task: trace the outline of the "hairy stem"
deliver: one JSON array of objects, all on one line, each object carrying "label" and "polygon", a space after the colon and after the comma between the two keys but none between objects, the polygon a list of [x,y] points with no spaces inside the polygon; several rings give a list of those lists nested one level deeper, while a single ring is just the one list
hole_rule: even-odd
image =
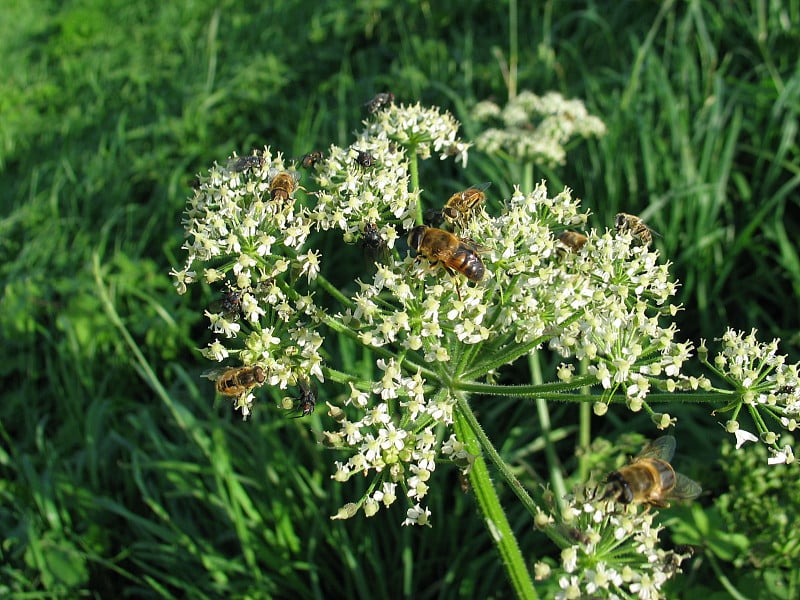
[{"label": "hairy stem", "polygon": [[483,433],[468,405],[466,398],[460,395],[454,425],[457,438],[465,444],[469,452],[476,456],[469,475],[472,488],[490,535],[499,552],[507,573],[518,598],[539,598],[511,526],[500,504],[499,498],[491,480],[487,465],[480,450],[495,450],[485,437],[483,443],[479,438],[478,432]]}]

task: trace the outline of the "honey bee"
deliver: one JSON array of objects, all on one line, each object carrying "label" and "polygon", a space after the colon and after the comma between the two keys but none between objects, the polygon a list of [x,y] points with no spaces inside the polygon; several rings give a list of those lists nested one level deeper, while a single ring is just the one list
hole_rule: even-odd
[{"label": "honey bee", "polygon": [[367,152],[363,151],[359,151],[355,160],[361,166],[367,168],[373,166],[375,162],[375,157],[371,154]]},{"label": "honey bee", "polygon": [[365,223],[361,243],[365,253],[370,259],[374,261],[386,255],[388,251],[387,243],[380,234],[380,233],[375,223]]},{"label": "honey bee", "polygon": [[574,231],[567,230],[558,235],[558,240],[569,250],[575,252],[579,252],[584,246],[588,240],[587,236]]},{"label": "honey bee", "polygon": [[618,213],[615,217],[615,224],[617,231],[621,233],[630,232],[634,239],[640,244],[649,247],[652,242],[652,232],[640,217],[625,213]]},{"label": "honey bee", "polygon": [[299,187],[300,174],[295,171],[282,171],[275,169],[269,173],[270,177],[269,189],[272,200],[277,201],[282,203],[289,199],[292,195]]},{"label": "honey bee", "polygon": [[701,486],[696,482],[675,471],[669,462],[674,455],[676,444],[674,436],[663,436],[648,444],[641,453],[632,459],[631,463],[610,474],[606,480],[605,498],[614,498],[622,504],[639,503],[648,506],[656,506],[665,508],[669,506],[668,500],[690,500],[696,498],[702,491]]},{"label": "honey bee", "polygon": [[375,96],[363,105],[367,107],[368,114],[374,114],[384,107],[392,104],[395,98],[393,93],[389,92],[383,92],[375,95]]},{"label": "honey bee", "polygon": [[244,172],[250,169],[254,169],[259,168],[263,165],[265,161],[264,157],[257,155],[246,155],[248,156],[243,156],[233,159],[229,162],[229,168],[236,172]]},{"label": "honey bee", "polygon": [[491,185],[491,181],[470,188],[452,195],[445,204],[442,210],[442,215],[445,220],[451,223],[456,223],[462,228],[466,226],[476,210],[486,199],[485,191]]},{"label": "honey bee", "polygon": [[433,264],[441,263],[446,271],[452,275],[456,271],[464,275],[470,281],[479,282],[485,274],[485,266],[477,254],[475,245],[471,241],[461,239],[449,232],[444,230],[421,225],[414,228],[408,236],[408,243],[411,248],[415,249],[419,256],[423,257]]},{"label": "honey bee", "polygon": [[263,368],[257,365],[253,366],[233,367],[210,371],[202,375],[212,380],[216,381],[216,389],[221,395],[230,396],[242,396],[249,392],[253,387],[263,384],[266,379],[266,375]]},{"label": "honey bee", "polygon": [[323,153],[319,151],[312,151],[312,152],[305,154],[296,160],[303,168],[308,169],[312,167],[322,160],[323,160]]}]

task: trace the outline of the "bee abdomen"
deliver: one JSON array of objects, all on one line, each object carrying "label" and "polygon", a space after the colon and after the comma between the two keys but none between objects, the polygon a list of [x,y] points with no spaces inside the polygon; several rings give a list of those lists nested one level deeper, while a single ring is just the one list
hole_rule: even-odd
[{"label": "bee abdomen", "polygon": [[461,248],[454,254],[453,261],[453,266],[460,272],[467,277],[470,281],[477,282],[481,281],[485,274],[485,267],[483,263],[475,252],[467,248]]}]

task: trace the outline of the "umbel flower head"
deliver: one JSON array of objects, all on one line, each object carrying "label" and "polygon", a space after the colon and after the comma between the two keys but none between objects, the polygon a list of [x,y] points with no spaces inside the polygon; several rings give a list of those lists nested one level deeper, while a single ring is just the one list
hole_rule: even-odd
[{"label": "umbel flower head", "polygon": [[[238,357],[238,365],[260,366],[266,374],[266,384],[284,389],[297,384],[299,379],[314,376],[322,380],[320,347],[323,339],[316,331],[318,309],[311,294],[300,291],[319,275],[321,257],[317,250],[307,248],[307,240],[313,226],[308,209],[294,202],[299,175],[287,166],[280,155],[274,157],[269,147],[244,157],[232,156],[224,166],[216,164],[200,180],[194,194],[188,201],[183,222],[186,234],[184,248],[188,254],[184,267],[172,272],[178,292],[185,293],[188,285],[198,281],[197,269],[202,268],[201,277],[206,283],[219,285],[222,302],[205,310],[212,331],[232,343],[222,343],[218,337],[202,351],[207,358],[221,363],[231,355]],[[237,397],[236,407],[248,416],[254,395],[249,391]]]},{"label": "umbel flower head", "polygon": [[[410,508],[405,523],[430,523],[430,514],[423,504],[438,461],[445,459],[467,470],[471,459],[452,431],[461,385],[484,381],[493,371],[546,344],[569,361],[586,360],[593,379],[601,385],[606,403],[620,390],[633,409],[649,408],[645,400],[651,386],[686,386],[680,369],[692,346],[674,341],[675,327],[661,325],[662,315],[675,311],[668,303],[676,288],[656,253],[632,242],[629,234],[591,230],[581,250],[565,253],[558,233],[585,226],[587,217],[568,188],[551,197],[544,182],[527,194],[517,188],[494,217],[482,210],[460,224],[458,235],[449,234],[450,251],[467,252],[484,267],[478,282],[467,281],[457,260],[433,262],[411,254],[400,241],[418,223],[426,201],[439,209],[443,203],[423,198],[412,179],[413,162],[433,155],[466,157],[468,145],[457,138],[458,124],[450,114],[417,105],[391,104],[375,112],[350,147],[330,146],[304,178],[269,147],[212,167],[186,205],[185,219],[187,260],[183,268],[173,272],[179,293],[199,279],[216,286],[228,306],[205,310],[215,338],[202,353],[218,363],[234,358],[234,366],[261,366],[266,385],[287,388],[313,376],[321,381],[334,372],[324,366],[320,349],[328,335],[347,335],[379,355],[372,381],[336,373],[336,380],[350,385],[345,404],[329,406],[335,428],[325,434],[326,443],[342,450],[347,459],[337,463],[334,479],[344,482],[356,474],[375,476],[367,493],[338,516],[350,516],[360,509],[369,514],[405,495]],[[348,243],[377,238],[387,251],[370,276],[354,268],[355,290],[346,296],[320,276],[321,266],[330,259],[311,245],[313,231],[326,236],[336,232]],[[317,299],[320,289],[329,292],[338,309],[321,309]],[[561,390],[591,383],[571,380],[571,369],[563,368]],[[252,389],[235,403],[247,415],[253,400]],[[314,199],[311,209],[298,196]]]},{"label": "umbel flower head", "polygon": [[563,164],[566,156],[565,145],[575,136],[585,137],[605,135],[605,126],[601,120],[589,114],[581,100],[566,100],[561,94],[554,92],[539,96],[529,91],[522,91],[502,108],[490,101],[479,102],[473,109],[473,116],[478,122],[498,123],[498,127],[489,127],[479,135],[475,142],[477,148],[491,154],[502,153],[524,161],[552,166]]},{"label": "umbel flower head", "polygon": [[566,497],[567,504],[560,518],[542,510],[535,520],[539,528],[557,532],[556,536],[561,542],[560,565],[549,562],[538,563],[534,568],[538,580],[555,580],[559,589],[553,596],[562,600],[585,598],[629,598],[656,599],[664,597],[662,588],[668,580],[681,571],[680,566],[690,555],[664,550],[660,547],[659,534],[663,528],[654,524],[655,512],[639,510],[635,505],[621,505],[598,496],[597,488],[590,486],[579,486],[574,493]]},{"label": "umbel flower head", "polygon": [[[796,430],[800,421],[800,364],[787,364],[786,356],[778,353],[778,340],[774,339],[769,343],[758,342],[755,329],[748,333],[728,329],[719,341],[722,347],[712,360],[708,361],[708,351],[703,340],[699,350],[700,360],[733,388],[732,400],[727,406],[715,412],[731,414],[725,425],[726,431],[735,435],[737,450],[747,442],[762,441],[769,449],[772,455],[768,460],[769,464],[795,463],[795,453],[791,443],[781,443],[780,428],[790,433]],[[741,427],[740,418],[743,408],[753,424],[758,436]]]}]

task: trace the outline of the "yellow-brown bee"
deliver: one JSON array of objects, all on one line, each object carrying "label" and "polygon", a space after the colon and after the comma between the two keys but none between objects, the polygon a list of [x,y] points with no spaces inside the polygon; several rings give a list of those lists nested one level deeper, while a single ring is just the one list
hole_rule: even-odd
[{"label": "yellow-brown bee", "polygon": [[366,223],[363,228],[361,243],[363,249],[368,258],[373,261],[386,257],[389,248],[380,233],[375,223]]},{"label": "yellow-brown bee", "polygon": [[587,236],[574,231],[567,230],[558,235],[558,240],[569,250],[575,252],[579,252],[584,246],[588,240]]},{"label": "yellow-brown bee", "polygon": [[652,242],[652,232],[640,217],[625,213],[618,213],[615,217],[615,225],[618,232],[623,233],[628,231],[639,244],[649,247]]},{"label": "yellow-brown bee", "polygon": [[663,436],[648,444],[641,453],[632,459],[631,463],[610,474],[606,480],[605,498],[614,498],[622,504],[638,503],[648,506],[669,507],[668,500],[690,500],[696,498],[702,491],[701,486],[696,482],[675,471],[669,462],[674,455],[676,444],[674,436]]},{"label": "yellow-brown bee", "polygon": [[442,216],[447,221],[458,225],[463,228],[467,225],[477,209],[486,199],[485,191],[491,185],[491,181],[482,184],[468,188],[468,189],[452,195],[445,204],[442,210]]},{"label": "yellow-brown bee", "polygon": [[383,92],[377,94],[364,105],[369,113],[372,114],[376,113],[384,107],[392,104],[395,98],[393,93],[389,92]]},{"label": "yellow-brown bee", "polygon": [[230,396],[242,396],[247,393],[254,387],[263,384],[266,379],[266,375],[263,368],[257,365],[251,366],[233,367],[215,370],[205,373],[204,376],[212,380],[216,381],[216,389],[221,395]]},{"label": "yellow-brown bee", "polygon": [[293,171],[282,171],[274,169],[269,172],[270,179],[269,188],[271,199],[278,202],[282,203],[289,199],[299,187],[300,173]]},{"label": "yellow-brown bee", "polygon": [[479,282],[485,274],[485,266],[477,254],[475,245],[471,241],[461,239],[449,232],[444,230],[421,225],[414,228],[408,236],[408,244],[421,256],[425,258],[433,264],[441,263],[448,273],[460,272],[472,282]]}]

